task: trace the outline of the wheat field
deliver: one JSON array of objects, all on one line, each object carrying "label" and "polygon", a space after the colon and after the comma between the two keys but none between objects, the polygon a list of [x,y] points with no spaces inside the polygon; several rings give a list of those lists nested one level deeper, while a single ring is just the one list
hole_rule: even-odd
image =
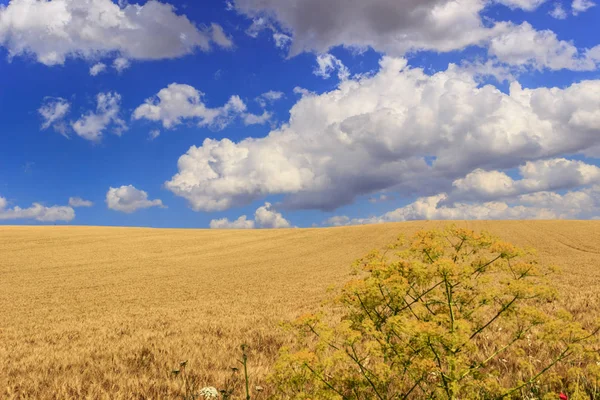
[{"label": "wheat field", "polygon": [[[267,398],[270,389],[265,379],[280,347],[289,339],[278,323],[318,309],[322,301],[330,295],[326,289],[348,281],[352,261],[373,249],[383,247],[402,233],[409,235],[419,230],[442,226],[447,223],[425,221],[339,228],[233,231],[74,227],[0,227],[0,399],[157,399],[176,398],[181,393],[180,382],[170,373],[182,360],[189,360],[188,371],[204,385],[221,386],[231,375],[230,369],[240,355],[239,346],[245,342],[249,347],[249,370],[252,386],[261,385],[266,389],[255,398]],[[483,221],[455,223],[476,230],[485,230],[521,246],[537,248],[541,262],[560,266],[564,271],[556,280],[568,308],[578,314],[598,315],[600,311],[600,221]]]}]

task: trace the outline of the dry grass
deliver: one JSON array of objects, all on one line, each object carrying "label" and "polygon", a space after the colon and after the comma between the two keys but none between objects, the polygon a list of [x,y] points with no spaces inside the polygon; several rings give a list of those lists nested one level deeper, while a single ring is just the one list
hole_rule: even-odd
[{"label": "dry grass", "polygon": [[[204,383],[219,386],[229,376],[228,367],[233,366],[241,343],[250,345],[250,371],[253,385],[267,386],[263,379],[286,337],[278,328],[279,321],[292,319],[302,313],[315,310],[327,295],[326,290],[330,285],[341,285],[348,279],[351,262],[368,251],[393,241],[398,234],[442,225],[434,221],[341,228],[243,231],[172,230],[60,227],[0,227],[0,399],[154,399],[175,398],[180,387],[169,372],[182,360],[190,359],[190,368]],[[457,224],[478,230],[485,229],[518,245],[538,248],[541,261],[562,266],[565,272],[557,283],[565,295],[565,304],[577,313],[600,314],[600,222],[519,222],[461,222]]]}]

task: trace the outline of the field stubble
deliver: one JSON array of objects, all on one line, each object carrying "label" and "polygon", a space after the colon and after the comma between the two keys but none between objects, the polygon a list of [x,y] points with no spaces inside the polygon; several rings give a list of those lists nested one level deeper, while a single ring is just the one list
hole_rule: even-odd
[{"label": "field stubble", "polygon": [[[259,399],[267,396],[270,389],[265,378],[281,346],[289,339],[277,324],[317,309],[331,285],[339,286],[349,279],[351,262],[371,250],[392,242],[399,235],[446,225],[438,222],[415,222],[328,229],[229,231],[67,227],[0,227],[0,398],[13,399],[154,399],[175,398],[181,388],[170,372],[183,360],[189,360],[188,370],[206,385],[220,386],[231,374],[229,367],[235,366],[240,344],[248,343],[251,384],[266,387]],[[488,231],[519,246],[537,248],[541,262],[560,266],[563,270],[556,283],[569,310],[584,317],[600,315],[600,222],[548,221],[456,222],[459,226]]]}]

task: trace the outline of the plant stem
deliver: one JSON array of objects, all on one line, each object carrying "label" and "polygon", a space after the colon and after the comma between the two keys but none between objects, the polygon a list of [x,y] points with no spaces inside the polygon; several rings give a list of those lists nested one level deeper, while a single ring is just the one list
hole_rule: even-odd
[{"label": "plant stem", "polygon": [[247,362],[246,345],[242,345],[242,353],[243,351],[242,358],[242,362],[244,369],[245,382],[246,396],[246,400],[250,400],[251,398],[249,392],[249,381],[247,369]]}]

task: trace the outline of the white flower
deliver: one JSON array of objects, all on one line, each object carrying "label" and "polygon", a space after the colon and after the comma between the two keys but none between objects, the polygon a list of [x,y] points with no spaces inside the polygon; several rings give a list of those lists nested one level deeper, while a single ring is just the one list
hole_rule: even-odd
[{"label": "white flower", "polygon": [[219,395],[219,393],[217,389],[213,387],[205,387],[201,389],[199,393],[203,398],[208,399],[218,399]]}]

